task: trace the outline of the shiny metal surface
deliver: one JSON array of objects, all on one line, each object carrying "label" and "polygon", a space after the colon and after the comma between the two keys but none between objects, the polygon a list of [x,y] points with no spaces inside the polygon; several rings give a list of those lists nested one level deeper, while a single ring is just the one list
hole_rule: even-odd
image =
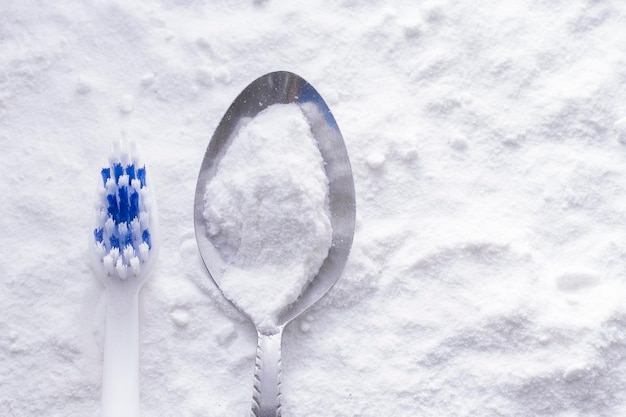
[{"label": "shiny metal surface", "polygon": [[280,378],[280,339],[284,326],[320,299],[334,284],[340,276],[348,257],[353,238],[355,223],[355,198],[352,172],[346,148],[337,124],[328,107],[318,92],[305,80],[293,73],[280,71],[264,75],[247,86],[231,105],[218,126],[207,148],[200,171],[195,194],[194,213],[196,239],[205,265],[211,277],[219,288],[219,279],[226,266],[208,236],[203,215],[205,186],[215,174],[218,164],[242,123],[273,104],[295,103],[300,106],[309,123],[321,154],[325,162],[325,172],[329,182],[329,207],[333,232],[332,243],[329,253],[317,275],[303,292],[298,300],[280,314],[276,330],[258,330],[259,336],[253,409],[253,415],[278,417],[280,413],[279,390]]}]

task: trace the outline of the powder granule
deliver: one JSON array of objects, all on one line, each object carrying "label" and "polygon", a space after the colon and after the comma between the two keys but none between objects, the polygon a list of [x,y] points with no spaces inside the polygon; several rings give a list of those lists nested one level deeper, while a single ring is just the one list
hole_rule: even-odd
[{"label": "powder granule", "polygon": [[328,253],[332,238],[332,230],[327,208],[328,182],[324,172],[323,161],[306,119],[297,104],[282,104],[271,106],[258,114],[239,130],[220,162],[216,174],[207,185],[204,200],[204,216],[209,236],[228,266],[221,277],[215,277],[225,296],[247,313],[258,327],[269,328],[274,326],[279,313],[298,298],[305,286],[316,274]]}]

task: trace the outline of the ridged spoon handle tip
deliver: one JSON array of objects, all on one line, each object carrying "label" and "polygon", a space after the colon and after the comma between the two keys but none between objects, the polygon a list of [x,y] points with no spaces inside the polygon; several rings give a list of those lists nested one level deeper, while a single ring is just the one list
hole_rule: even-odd
[{"label": "ridged spoon handle tip", "polygon": [[281,417],[280,392],[281,360],[281,351],[282,329],[277,333],[269,335],[258,332],[258,339],[253,397],[251,417]]}]

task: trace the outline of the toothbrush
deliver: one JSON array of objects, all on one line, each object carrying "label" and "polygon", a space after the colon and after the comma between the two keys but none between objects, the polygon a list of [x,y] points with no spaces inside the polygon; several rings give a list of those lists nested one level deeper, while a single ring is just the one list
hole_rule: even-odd
[{"label": "toothbrush", "polygon": [[152,186],[145,167],[140,161],[135,144],[118,143],[114,145],[109,161],[109,165],[101,170],[101,185],[98,189],[93,233],[90,246],[94,269],[106,289],[106,317],[103,368],[101,417],[136,417],[140,416],[139,395],[139,333],[138,295],[155,261],[157,253],[157,212]]}]

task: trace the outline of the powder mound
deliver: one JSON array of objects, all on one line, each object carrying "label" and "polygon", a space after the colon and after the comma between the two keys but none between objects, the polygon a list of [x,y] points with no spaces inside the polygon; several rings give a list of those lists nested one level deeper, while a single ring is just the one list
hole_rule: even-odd
[{"label": "powder mound", "polygon": [[306,285],[316,274],[328,253],[332,238],[332,231],[327,208],[328,182],[324,172],[322,159],[306,119],[296,104],[270,106],[241,127],[220,162],[216,174],[206,186],[204,214],[209,236],[228,266],[222,277],[215,277],[225,295],[251,317],[258,326],[273,326],[279,312],[296,300]]}]

